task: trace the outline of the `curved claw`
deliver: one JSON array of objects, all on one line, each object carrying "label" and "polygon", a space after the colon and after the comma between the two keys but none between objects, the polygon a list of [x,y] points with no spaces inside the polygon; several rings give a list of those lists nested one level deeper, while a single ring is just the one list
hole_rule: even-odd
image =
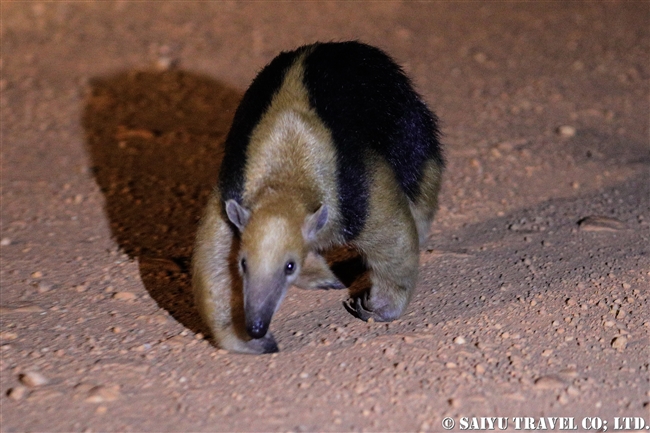
[{"label": "curved claw", "polygon": [[375,320],[380,320],[376,314],[371,310],[369,310],[364,306],[364,302],[361,295],[357,297],[348,299],[343,303],[346,310],[356,317],[364,321],[368,321],[368,319],[372,318]]},{"label": "curved claw", "polygon": [[[369,292],[365,292],[358,296],[351,298],[344,302],[344,306],[348,312],[360,319],[366,321],[372,319],[376,322],[390,322],[400,317],[403,308],[395,308],[388,305],[378,306],[369,300]],[[374,308],[370,308],[369,305],[374,305]]]}]

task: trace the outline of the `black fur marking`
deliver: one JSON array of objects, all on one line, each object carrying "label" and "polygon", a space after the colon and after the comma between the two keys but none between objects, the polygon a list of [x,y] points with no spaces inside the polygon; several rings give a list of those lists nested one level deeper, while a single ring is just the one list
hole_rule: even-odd
[{"label": "black fur marking", "polygon": [[301,52],[299,49],[291,52],[283,52],[273,59],[256,77],[245,93],[236,111],[231,128],[225,142],[225,154],[221,165],[219,181],[222,203],[230,199],[234,199],[242,205],[242,197],[245,180],[246,155],[252,132],[268,109],[274,96],[281,87],[286,73]]},{"label": "black fur marking", "polygon": [[364,225],[367,214],[369,189],[365,160],[369,151],[375,152],[385,158],[392,168],[401,187],[411,200],[416,200],[425,162],[433,158],[441,167],[443,163],[436,117],[429,110],[414,90],[409,80],[398,65],[381,50],[358,42],[316,44],[305,60],[305,72],[304,81],[310,97],[310,103],[331,132],[337,151],[337,160],[339,197],[346,239],[350,240],[359,234]]}]

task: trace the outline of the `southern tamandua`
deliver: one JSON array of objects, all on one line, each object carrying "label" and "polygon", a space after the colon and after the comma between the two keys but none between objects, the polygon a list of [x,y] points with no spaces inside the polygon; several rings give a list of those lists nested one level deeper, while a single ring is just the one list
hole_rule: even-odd
[{"label": "southern tamandua", "polygon": [[437,206],[443,162],[436,116],[427,108],[400,67],[381,50],[358,42],[318,43],[280,54],[256,76],[238,107],[226,141],[220,177],[198,229],[193,259],[193,285],[197,307],[217,344],[228,351],[263,354],[279,350],[268,327],[290,284],[307,289],[345,288],[328,267],[320,252],[347,243],[359,251],[369,269],[372,285],[362,296],[347,301],[346,308],[362,320],[391,321],[401,316],[409,301],[418,276],[419,247],[425,240]]}]

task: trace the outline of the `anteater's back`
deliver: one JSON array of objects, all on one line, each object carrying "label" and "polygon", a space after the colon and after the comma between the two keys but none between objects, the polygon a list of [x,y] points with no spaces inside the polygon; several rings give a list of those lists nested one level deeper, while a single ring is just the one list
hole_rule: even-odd
[{"label": "anteater's back", "polygon": [[220,185],[223,200],[241,199],[245,181],[246,150],[253,131],[267,111],[283,82],[287,73],[298,61],[302,61],[303,76],[302,81],[308,95],[309,103],[331,134],[337,157],[337,185],[343,230],[346,239],[353,239],[363,228],[368,210],[369,185],[368,181],[367,152],[372,151],[386,159],[402,189],[411,201],[415,201],[419,193],[425,162],[433,159],[440,168],[443,163],[438,137],[437,120],[414,91],[410,82],[401,69],[382,50],[357,42],[321,43],[302,47],[294,51],[282,53],[261,71],[245,94],[236,114],[225,146],[226,152],[221,172]]}]

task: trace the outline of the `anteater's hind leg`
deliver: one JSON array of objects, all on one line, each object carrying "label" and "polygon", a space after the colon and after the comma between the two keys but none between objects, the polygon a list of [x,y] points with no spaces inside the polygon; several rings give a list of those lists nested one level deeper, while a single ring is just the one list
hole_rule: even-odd
[{"label": "anteater's hind leg", "polygon": [[369,269],[372,285],[370,289],[346,304],[346,308],[353,314],[363,320],[373,319],[377,321],[391,321],[400,317],[408,304],[417,280],[419,259],[417,228],[406,197],[399,187],[389,167],[381,160],[373,161],[372,185],[370,193],[369,212],[364,229],[353,243],[360,251]]},{"label": "anteater's hind leg", "polygon": [[425,164],[419,193],[414,202],[410,202],[410,209],[414,219],[418,234],[420,248],[424,247],[426,243],[431,224],[438,206],[438,196],[441,184],[441,178],[442,168],[440,164],[434,160],[428,160]]}]

